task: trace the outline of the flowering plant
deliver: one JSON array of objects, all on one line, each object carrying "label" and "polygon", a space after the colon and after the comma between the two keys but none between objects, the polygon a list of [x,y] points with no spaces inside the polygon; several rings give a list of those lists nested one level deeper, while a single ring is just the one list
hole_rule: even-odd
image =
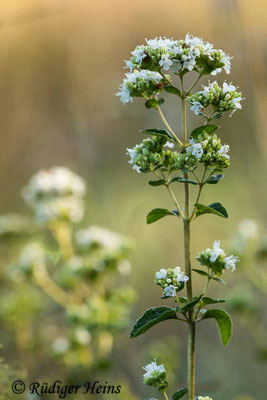
[{"label": "flowering plant", "polygon": [[[229,315],[222,309],[207,309],[206,306],[224,302],[224,300],[208,298],[206,294],[210,281],[224,283],[221,277],[225,270],[234,271],[239,258],[232,255],[228,256],[220,246],[220,241],[215,241],[212,249],[208,248],[200,253],[195,259],[208,270],[191,267],[191,224],[197,218],[208,213],[227,219],[228,214],[224,206],[218,202],[206,205],[199,202],[204,186],[217,184],[224,176],[223,171],[230,165],[229,146],[223,143],[215,132],[220,127],[210,122],[220,118],[228,111],[232,114],[241,107],[242,95],[233,84],[224,82],[221,86],[215,81],[203,87],[202,91],[192,93],[194,87],[204,75],[216,75],[224,70],[229,75],[231,66],[231,57],[221,50],[215,49],[212,44],[187,34],[184,40],[176,40],[164,38],[155,38],[135,48],[130,59],[126,61],[126,66],[129,70],[117,94],[125,105],[137,97],[145,98],[145,108],[157,111],[166,129],[145,129],[140,133],[152,136],[131,149],[126,149],[133,169],[140,173],[152,173],[156,178],[147,182],[153,187],[161,186],[166,188],[174,204],[175,209],[155,208],[147,214],[147,223],[151,224],[166,216],[174,217],[183,224],[184,234],[184,272],[180,267],[163,269],[155,274],[155,282],[163,290],[162,299],[170,298],[174,300],[175,307],[154,307],[147,310],[142,317],[138,319],[132,329],[130,337],[135,338],[160,322],[171,319],[188,324],[188,378],[187,387],[178,390],[171,396],[171,400],[178,400],[188,393],[188,400],[195,400],[195,346],[196,324],[209,318],[215,318],[222,342],[226,347],[232,335],[232,323]],[[172,129],[160,106],[166,101],[163,97],[158,96],[164,93],[174,95],[181,102],[182,116],[182,135]],[[156,360],[145,367],[144,383],[156,387],[168,400],[165,366],[156,364]],[[187,102],[194,114],[204,118],[205,124],[198,127],[189,134],[187,130]],[[196,295],[193,291],[193,271],[205,278],[206,282],[202,292]],[[182,184],[184,188],[184,205],[176,196],[174,189]],[[184,77],[188,74],[197,75],[189,87],[185,87]],[[194,203],[190,203],[190,186],[198,187]],[[186,296],[179,296],[179,292],[186,287]],[[198,396],[198,400],[212,400],[208,397]],[[174,77],[178,78],[179,86],[175,83]]]},{"label": "flowering plant", "polygon": [[[23,297],[28,298],[34,309],[36,299],[32,300],[28,288],[22,297],[17,288],[31,282],[34,289],[39,288],[38,293],[43,294],[42,303],[48,298],[52,299],[51,305],[63,311],[65,322],[58,327],[58,315],[52,310],[50,318],[50,332],[48,345],[53,356],[62,363],[74,369],[78,367],[100,369],[109,364],[114,336],[129,325],[129,306],[134,300],[135,294],[129,286],[119,286],[118,282],[130,273],[131,266],[127,258],[132,244],[128,238],[104,228],[93,226],[80,228],[76,225],[84,220],[86,185],[83,179],[65,167],[54,167],[37,172],[23,189],[22,194],[27,203],[34,210],[34,220],[29,222],[26,218],[12,214],[0,217],[0,238],[19,239],[19,254],[9,263],[8,274],[16,289],[10,291],[10,299],[6,293],[1,297],[3,306],[0,311],[0,315],[4,320],[16,310],[20,310],[20,305]],[[29,337],[29,334],[23,336],[23,325],[27,327],[29,323],[23,324],[23,319],[15,336]],[[22,341],[17,345],[25,347],[28,352],[29,344]],[[22,307],[30,313],[31,309],[22,303]],[[26,240],[21,247],[22,237]],[[16,299],[11,296],[18,292]],[[45,324],[41,324],[42,329]]]}]

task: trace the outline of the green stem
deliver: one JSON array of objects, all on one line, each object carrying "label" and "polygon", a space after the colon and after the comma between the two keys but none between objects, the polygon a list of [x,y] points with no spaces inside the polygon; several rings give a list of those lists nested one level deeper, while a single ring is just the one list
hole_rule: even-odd
[{"label": "green stem", "polygon": [[163,394],[166,400],[169,400],[168,396],[165,390],[164,389]]},{"label": "green stem", "polygon": [[176,135],[170,126],[163,113],[160,108],[160,106],[158,106],[157,109],[162,120],[162,121],[166,127],[169,132],[172,136],[174,140],[177,144],[182,147],[183,145],[183,144],[180,140]]},{"label": "green stem", "polygon": [[169,192],[173,200],[179,214],[182,219],[186,218],[185,217],[183,212],[172,190],[173,189],[171,189],[169,184],[167,183],[166,185],[167,189]]},{"label": "green stem", "polygon": [[[189,279],[186,283],[187,297],[189,302],[191,302],[193,297],[192,279],[191,268],[190,245],[190,221],[189,217],[190,213],[190,199],[189,184],[185,182],[184,186],[185,198],[185,205],[184,212],[185,216],[184,223],[184,250],[185,268],[185,272]],[[191,309],[189,313],[188,324],[188,334],[187,367],[188,395],[188,400],[194,400],[195,394],[195,338],[196,330],[195,323],[193,319],[193,309]],[[182,102],[182,117],[183,139],[183,145],[186,146],[187,144],[187,133],[186,110],[186,93],[184,89],[183,78],[181,76]],[[187,171],[184,175],[184,179],[188,180],[188,174]]]}]

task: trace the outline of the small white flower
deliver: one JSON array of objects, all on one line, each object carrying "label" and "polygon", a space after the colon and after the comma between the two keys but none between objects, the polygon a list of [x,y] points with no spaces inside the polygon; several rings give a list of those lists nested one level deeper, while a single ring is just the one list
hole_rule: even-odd
[{"label": "small white flower", "polygon": [[203,105],[199,102],[197,101],[193,101],[190,108],[195,115],[199,115],[203,110],[204,109]]},{"label": "small white flower", "polygon": [[178,282],[187,282],[189,279],[189,277],[185,275],[185,273],[180,270],[182,269],[178,266],[174,268],[174,275],[175,275]]},{"label": "small white flower", "polygon": [[237,88],[233,85],[231,84],[233,83],[227,84],[225,81],[223,84],[223,92],[224,94],[228,92],[233,92],[237,90]]},{"label": "small white flower", "polygon": [[123,68],[127,68],[131,71],[129,72],[132,72],[134,68],[134,64],[129,60],[125,60],[126,67]]},{"label": "small white flower", "polygon": [[224,250],[220,248],[220,241],[216,240],[213,245],[213,249],[210,253],[210,262],[215,262],[219,256],[224,254]]},{"label": "small white flower", "polygon": [[91,334],[85,329],[80,327],[75,330],[75,337],[78,343],[82,345],[85,345],[90,343],[91,339]]},{"label": "small white flower", "polygon": [[52,349],[55,354],[63,354],[70,348],[70,344],[68,339],[64,337],[60,337],[56,339],[55,340],[52,345]]},{"label": "small white flower", "polygon": [[240,261],[239,260],[237,256],[236,256],[230,255],[232,256],[225,257],[223,261],[225,265],[225,268],[231,270],[233,272],[235,271],[236,267],[236,263]]},{"label": "small white flower", "polygon": [[164,70],[169,70],[170,67],[173,63],[170,59],[168,54],[164,54],[166,55],[162,55],[160,62],[159,60],[159,65],[162,66]]},{"label": "small white flower", "polygon": [[227,153],[229,152],[230,148],[230,146],[228,145],[223,145],[218,151],[218,153],[222,155],[224,157],[228,159],[230,159],[230,157]]},{"label": "small white flower", "polygon": [[141,64],[143,59],[147,56],[146,55],[144,52],[144,49],[141,47],[137,48],[132,52],[132,54],[135,58],[135,60],[137,64]]},{"label": "small white flower", "polygon": [[173,286],[174,285],[170,285],[164,288],[164,294],[169,297],[176,297],[177,287]]},{"label": "small white flower", "polygon": [[170,148],[170,149],[174,148],[174,143],[167,141],[164,146],[165,147]]},{"label": "small white flower", "polygon": [[196,143],[194,139],[190,139],[189,142],[192,145],[186,148],[186,150],[187,153],[190,153],[198,159],[200,159],[202,157],[203,153],[203,149],[201,143]]},{"label": "small white flower", "polygon": [[165,279],[167,276],[167,270],[162,268],[159,272],[156,272],[155,277],[157,279]]},{"label": "small white flower", "polygon": [[213,400],[213,399],[207,396],[203,397],[204,396],[198,396],[197,400]]},{"label": "small white flower", "polygon": [[157,365],[156,359],[149,364],[147,365],[143,368],[146,372],[144,375],[144,378],[151,378],[155,372],[161,374],[166,372],[165,368],[163,364],[161,365]]}]

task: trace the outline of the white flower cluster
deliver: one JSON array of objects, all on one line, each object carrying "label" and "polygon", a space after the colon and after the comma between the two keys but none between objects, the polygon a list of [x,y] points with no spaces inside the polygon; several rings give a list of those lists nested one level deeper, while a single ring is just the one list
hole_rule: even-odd
[{"label": "white flower cluster", "polygon": [[163,295],[167,297],[176,297],[178,291],[183,287],[182,283],[186,282],[189,279],[181,269],[178,265],[177,267],[173,268],[165,269],[160,269],[160,271],[156,272],[155,277],[155,283],[160,286],[163,290]]},{"label": "white flower cluster", "polygon": [[76,237],[77,243],[81,249],[87,250],[94,247],[99,248],[103,248],[107,250],[115,251],[123,248],[126,244],[126,239],[122,236],[109,230],[97,226],[93,226],[86,229],[82,229],[76,232]]},{"label": "white flower cluster", "polygon": [[213,399],[207,396],[203,397],[204,396],[199,396],[198,395],[197,400],[213,400]]},{"label": "white flower cluster", "polygon": [[236,268],[236,263],[239,262],[238,257],[233,255],[227,256],[226,255],[223,249],[220,248],[220,241],[216,240],[213,245],[213,249],[208,248],[200,252],[197,258],[201,265],[206,266],[212,270],[216,275],[221,275],[224,269],[230,270],[230,271],[234,272]]},{"label": "white flower cluster", "polygon": [[191,96],[190,95],[187,99],[191,105],[191,109],[195,115],[201,115],[207,117],[203,110],[207,109],[210,106],[212,106],[212,110],[213,118],[221,116],[223,112],[231,111],[231,114],[237,110],[242,109],[241,102],[243,100],[242,93],[237,91],[238,88],[230,83],[230,84],[224,82],[221,88],[215,80],[207,86],[202,85],[204,91],[200,91]]},{"label": "white flower cluster", "polygon": [[143,377],[143,379],[144,383],[148,385],[157,387],[163,389],[161,388],[166,388],[167,384],[165,380],[166,376],[166,371],[164,365],[157,365],[156,359],[149,364],[142,368],[146,371]]},{"label": "white flower cluster", "polygon": [[146,97],[148,98],[155,94],[159,93],[162,88],[163,84],[163,78],[159,73],[154,71],[144,70],[139,71],[135,70],[130,73],[126,73],[125,77],[122,83],[119,88],[119,92],[115,95],[120,96],[121,101],[125,104],[133,101],[133,97]]},{"label": "white flower cluster", "polygon": [[25,272],[31,272],[33,268],[37,268],[43,266],[46,260],[46,254],[44,249],[42,245],[38,242],[33,242],[28,244],[22,249],[18,262],[18,267],[22,269]]},{"label": "white flower cluster", "polygon": [[191,138],[189,141],[190,145],[186,148],[186,152],[194,156],[198,161],[206,166],[213,166],[219,169],[228,167],[230,163],[230,158],[229,154],[230,148],[227,144],[222,145],[220,138],[218,138],[216,134],[211,135],[205,134],[200,136],[196,139]]},{"label": "white flower cluster", "polygon": [[62,219],[68,220],[74,223],[78,222],[82,219],[84,211],[84,205],[83,200],[86,190],[84,180],[66,168],[62,167],[54,167],[47,170],[42,170],[38,172],[31,178],[29,183],[23,190],[23,196],[27,203],[34,209],[37,219],[41,222],[47,222]]},{"label": "white flower cluster", "polygon": [[214,49],[212,44],[194,36],[187,34],[184,40],[176,40],[165,38],[146,39],[146,44],[137,46],[133,52],[131,52],[132,56],[131,59],[126,61],[126,67],[132,71],[134,68],[149,69],[159,71],[162,67],[165,71],[171,68],[173,72],[177,73],[187,71],[198,70],[199,72],[204,71],[213,75],[215,75],[224,69],[226,73],[230,73],[231,63],[231,57],[227,55],[221,50]]}]

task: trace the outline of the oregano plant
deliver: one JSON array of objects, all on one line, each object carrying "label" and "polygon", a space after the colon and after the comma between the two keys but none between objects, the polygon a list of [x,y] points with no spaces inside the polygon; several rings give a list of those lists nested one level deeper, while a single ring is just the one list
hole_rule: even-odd
[{"label": "oregano plant", "polygon": [[[200,79],[210,75],[216,75],[224,70],[229,75],[231,66],[231,57],[221,50],[215,49],[212,44],[187,34],[184,40],[176,40],[164,38],[156,38],[136,47],[126,65],[128,70],[117,94],[124,104],[132,102],[134,97],[145,98],[145,107],[158,113],[166,129],[156,128],[141,130],[141,134],[150,136],[132,149],[127,149],[133,169],[140,173],[149,173],[155,177],[147,182],[153,187],[161,186],[166,188],[174,204],[174,209],[156,208],[150,211],[147,216],[147,223],[151,224],[167,216],[173,217],[183,224],[184,240],[184,272],[180,267],[161,269],[155,274],[155,282],[162,290],[162,299],[173,299],[174,307],[163,306],[150,308],[137,320],[132,329],[130,337],[134,338],[146,332],[158,323],[171,319],[188,325],[188,372],[187,387],[179,389],[169,397],[167,393],[168,384],[164,365],[158,365],[155,359],[145,367],[144,383],[156,388],[167,399],[178,400],[187,394],[188,400],[209,400],[209,397],[195,396],[195,341],[197,324],[211,318],[216,320],[223,345],[227,346],[232,334],[232,322],[230,316],[216,305],[225,301],[208,297],[207,291],[211,282],[225,284],[221,277],[225,270],[234,271],[238,258],[232,255],[228,256],[220,246],[220,241],[215,240],[212,248],[201,251],[196,259],[200,265],[197,269],[191,267],[191,226],[194,220],[206,214],[212,214],[216,217],[228,218],[227,211],[220,202],[214,201],[209,205],[201,203],[201,195],[204,188],[219,183],[224,176],[223,171],[230,165],[229,146],[223,143],[216,132],[219,127],[215,122],[226,113],[232,114],[241,107],[242,95],[232,83],[224,82],[221,86],[215,81],[206,83],[201,91],[192,92]],[[161,108],[165,100],[162,94],[169,94],[176,97],[181,107],[182,125],[176,129],[172,128]],[[187,104],[194,114],[201,118],[203,122],[190,133],[187,128]],[[200,275],[205,281],[204,287],[201,293],[194,293],[193,272]],[[195,200],[190,201],[190,189],[193,185],[198,188]],[[187,296],[181,296],[180,291],[185,288]]]}]

